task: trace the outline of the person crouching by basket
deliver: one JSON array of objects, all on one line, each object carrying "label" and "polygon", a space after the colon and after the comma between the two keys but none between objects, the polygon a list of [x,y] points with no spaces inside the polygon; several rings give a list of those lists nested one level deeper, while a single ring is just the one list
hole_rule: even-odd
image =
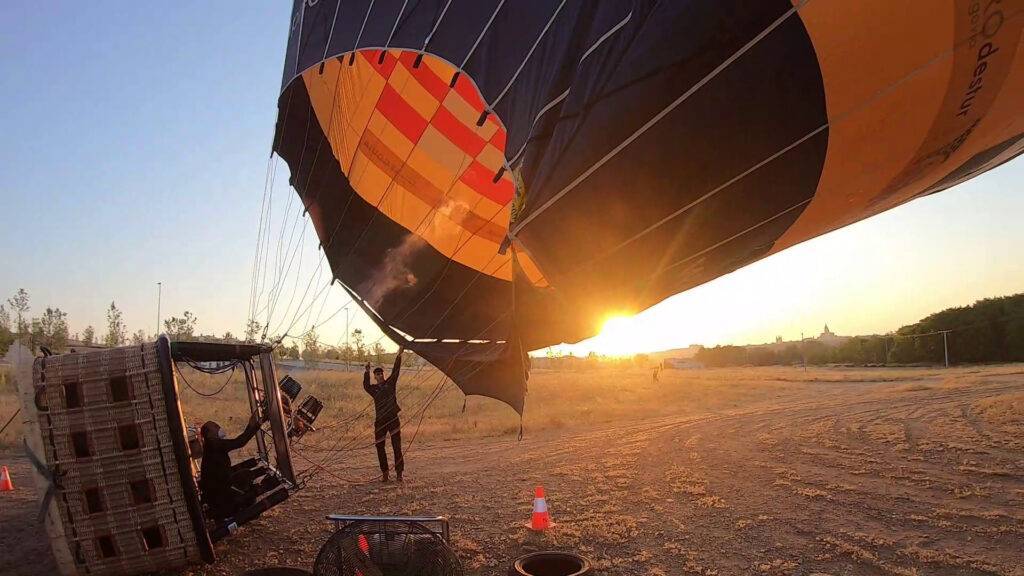
[{"label": "person crouching by basket", "polygon": [[384,440],[390,435],[394,454],[396,478],[399,482],[403,481],[404,462],[401,446],[401,426],[398,413],[402,410],[397,403],[396,390],[404,348],[399,347],[391,374],[385,379],[383,370],[380,366],[373,370],[373,382],[370,376],[370,363],[366,364],[363,382],[364,389],[373,399],[375,410],[374,437],[383,482],[389,482],[389,469]]},{"label": "person crouching by basket", "polygon": [[219,520],[233,516],[239,510],[255,499],[250,486],[237,485],[233,482],[230,452],[245,446],[259,430],[259,421],[253,413],[245,430],[236,438],[227,438],[225,432],[217,422],[209,421],[202,425],[200,436],[203,442],[203,456],[201,465],[199,486],[202,501],[208,508],[213,518]]}]

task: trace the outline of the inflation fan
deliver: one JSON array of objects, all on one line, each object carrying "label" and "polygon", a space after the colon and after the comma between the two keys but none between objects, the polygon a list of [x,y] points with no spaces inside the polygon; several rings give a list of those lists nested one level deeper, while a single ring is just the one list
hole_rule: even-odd
[{"label": "inflation fan", "polygon": [[364,517],[331,515],[327,518],[340,527],[320,549],[314,565],[314,575],[322,576],[460,576],[464,573],[462,565],[448,543],[448,526],[445,518]]}]

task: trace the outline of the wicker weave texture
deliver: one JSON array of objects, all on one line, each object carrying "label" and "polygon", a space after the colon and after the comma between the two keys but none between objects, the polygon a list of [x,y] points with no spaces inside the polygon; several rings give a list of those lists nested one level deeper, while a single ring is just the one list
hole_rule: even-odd
[{"label": "wicker weave texture", "polygon": [[175,460],[174,445],[168,423],[156,343],[36,359],[32,376],[37,392],[36,405],[41,409],[39,421],[47,465],[59,475],[56,499],[68,544],[80,574],[99,576],[136,574],[179,567],[201,561]]}]

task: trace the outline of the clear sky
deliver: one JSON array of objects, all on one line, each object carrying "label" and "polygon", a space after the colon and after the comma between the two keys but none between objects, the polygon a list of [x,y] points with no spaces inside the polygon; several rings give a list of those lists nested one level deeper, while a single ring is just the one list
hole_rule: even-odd
[{"label": "clear sky", "polygon": [[[92,323],[102,333],[105,308],[114,300],[123,311],[130,330],[155,331],[157,282],[163,282],[163,316],[192,310],[203,333],[241,332],[248,312],[251,266],[275,115],[291,3],[283,1],[150,3],[97,1],[45,3],[9,0],[0,14],[0,215],[0,296],[5,298],[21,286],[31,293],[34,314],[52,305],[68,312],[73,333]],[[629,321],[619,323],[618,332],[572,350],[652,350],[699,344],[759,342],[818,333],[825,321],[839,334],[885,332],[945,307],[1024,290],[1023,161],[1019,160],[955,189],[913,203],[797,247],[667,301]],[[298,251],[302,266],[287,278],[302,293],[319,256],[310,226]],[[287,187],[287,166],[279,164],[272,208],[276,234],[292,194]],[[335,286],[299,325],[326,318],[348,300]],[[322,341],[343,339],[345,312],[320,327]],[[352,326],[379,335],[366,318],[351,315]],[[294,316],[294,308],[276,312],[273,326]]]}]

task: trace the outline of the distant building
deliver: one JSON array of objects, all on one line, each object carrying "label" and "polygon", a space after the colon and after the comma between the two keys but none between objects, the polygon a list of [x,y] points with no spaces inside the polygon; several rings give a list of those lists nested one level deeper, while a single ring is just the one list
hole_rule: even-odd
[{"label": "distant building", "polygon": [[[847,336],[841,336],[834,333],[826,323],[821,334],[816,337],[807,337],[803,338],[802,342],[818,342],[828,347],[837,347],[851,338]],[[765,348],[777,353],[781,352],[790,346],[799,346],[802,341],[785,341],[782,336],[777,336],[772,343],[750,345],[746,346],[749,349]]]},{"label": "distant building", "polygon": [[831,331],[826,323],[824,326],[823,332],[818,336],[816,340],[830,347],[835,347],[840,345],[844,342],[849,339],[849,337],[839,336]]},{"label": "distant building", "polygon": [[662,369],[700,369],[704,367],[702,363],[696,361],[691,358],[665,358],[662,362]]}]

